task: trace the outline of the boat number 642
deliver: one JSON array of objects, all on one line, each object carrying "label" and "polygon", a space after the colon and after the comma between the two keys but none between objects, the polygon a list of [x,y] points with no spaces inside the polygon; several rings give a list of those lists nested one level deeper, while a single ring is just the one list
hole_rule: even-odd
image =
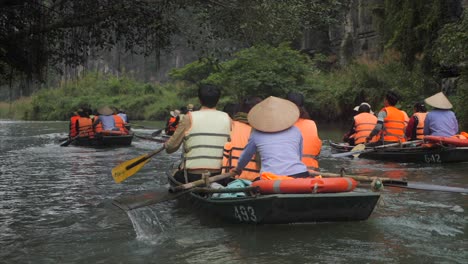
[{"label": "boat number 642", "polygon": [[424,159],[426,163],[440,163],[442,162],[441,158],[439,154],[426,154],[425,156],[424,154]]},{"label": "boat number 642", "polygon": [[235,218],[239,220],[241,222],[255,222],[258,220],[257,219],[254,208],[251,206],[245,206],[239,205],[241,206],[234,206],[234,214]]}]

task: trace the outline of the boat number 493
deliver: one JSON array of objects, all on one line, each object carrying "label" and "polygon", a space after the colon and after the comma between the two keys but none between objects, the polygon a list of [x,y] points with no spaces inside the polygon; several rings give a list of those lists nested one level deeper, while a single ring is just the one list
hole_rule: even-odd
[{"label": "boat number 493", "polygon": [[245,206],[239,205],[241,206],[234,206],[234,214],[235,218],[239,220],[241,222],[255,222],[258,220],[257,219],[254,208],[251,206]]},{"label": "boat number 493", "polygon": [[441,158],[439,154],[426,154],[425,156],[424,154],[424,159],[426,163],[440,163],[442,162]]}]

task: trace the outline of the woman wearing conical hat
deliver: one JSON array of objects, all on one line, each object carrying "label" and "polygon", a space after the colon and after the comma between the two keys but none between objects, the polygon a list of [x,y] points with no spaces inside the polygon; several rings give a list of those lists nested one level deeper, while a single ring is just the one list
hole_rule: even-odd
[{"label": "woman wearing conical hat", "polygon": [[442,91],[438,93],[425,99],[425,103],[435,108],[428,113],[425,119],[424,124],[424,135],[430,135],[439,136],[450,137],[457,134],[459,130],[457,118],[452,110],[452,105]]},{"label": "woman wearing conical hat", "polygon": [[300,130],[294,126],[299,117],[299,109],[295,104],[287,100],[271,96],[253,107],[248,114],[248,122],[253,128],[251,135],[247,144],[239,159],[237,167],[231,171],[240,174],[244,168],[256,152],[260,153],[261,161],[261,173],[266,172],[272,173],[277,175],[295,177],[308,177],[309,175],[306,165],[301,161],[303,140]]}]

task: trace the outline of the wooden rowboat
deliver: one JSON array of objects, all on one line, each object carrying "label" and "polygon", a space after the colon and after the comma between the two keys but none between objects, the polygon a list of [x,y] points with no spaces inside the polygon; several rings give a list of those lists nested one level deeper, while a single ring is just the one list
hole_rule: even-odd
[{"label": "wooden rowboat", "polygon": [[103,135],[97,136],[93,138],[83,137],[79,137],[75,139],[71,142],[72,145],[79,146],[91,146],[95,147],[96,146],[100,147],[117,146],[127,146],[131,145],[134,136],[132,132],[131,134],[127,135]]},{"label": "wooden rowboat", "polygon": [[[376,149],[372,151],[363,153],[359,155],[359,158],[406,163],[445,163],[468,162],[468,147],[450,147],[439,145],[435,145],[432,147],[423,147],[419,146],[415,147],[396,147]],[[330,142],[330,146],[334,152],[350,152],[353,146]],[[372,150],[372,148],[366,148],[366,150]]]},{"label": "wooden rowboat", "polygon": [[[319,193],[297,194],[275,194],[265,195],[257,194],[244,197],[222,198],[215,198],[210,194],[193,191],[182,197],[189,201],[192,208],[220,218],[226,222],[235,223],[262,224],[281,224],[310,222],[353,221],[366,220],[371,214],[379,200],[380,194],[362,190],[358,191],[337,193]],[[173,185],[178,185],[174,178],[169,176],[169,182]]]}]

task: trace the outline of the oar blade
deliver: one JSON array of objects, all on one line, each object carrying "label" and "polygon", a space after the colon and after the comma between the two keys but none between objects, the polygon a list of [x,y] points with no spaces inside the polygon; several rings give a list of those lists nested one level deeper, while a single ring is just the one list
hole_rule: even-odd
[{"label": "oar blade", "polygon": [[388,186],[402,188],[413,189],[417,190],[436,191],[447,192],[464,193],[468,193],[468,188],[446,186],[421,183],[406,182],[406,184],[390,183],[385,183],[384,181],[384,186]]},{"label": "oar blade", "polygon": [[172,193],[168,192],[168,189],[164,188],[165,189],[161,189],[143,193],[143,194],[128,196],[122,196],[117,198],[113,200],[113,204],[123,210],[127,211],[147,206],[175,199],[191,191],[192,190],[188,190],[180,192]]},{"label": "oar blade", "polygon": [[152,138],[153,137],[157,136],[161,134],[163,129],[160,129],[156,131],[151,134]]},{"label": "oar blade", "polygon": [[141,156],[140,156],[131,160],[123,162],[112,169],[112,176],[114,180],[116,183],[120,183],[140,170],[149,160],[149,159],[146,154]]}]

